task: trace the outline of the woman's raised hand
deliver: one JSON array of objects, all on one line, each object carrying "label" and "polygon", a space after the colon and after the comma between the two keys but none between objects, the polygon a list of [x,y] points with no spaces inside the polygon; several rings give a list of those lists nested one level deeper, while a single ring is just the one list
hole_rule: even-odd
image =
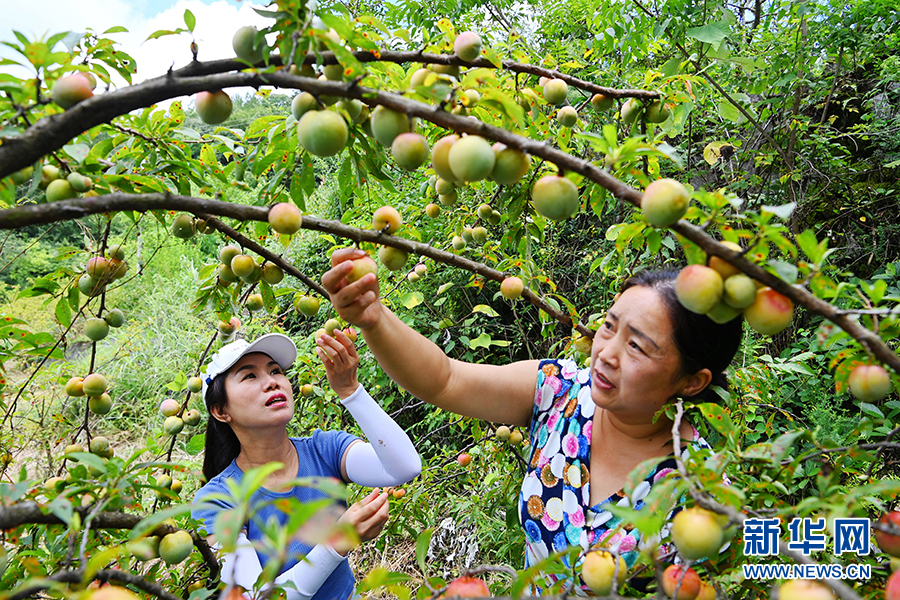
[{"label": "woman's raised hand", "polygon": [[352,340],[340,329],[334,329],[333,337],[326,335],[316,339],[317,346],[316,351],[325,368],[327,378],[331,387],[341,399],[346,399],[355,392],[358,386],[357,373],[359,362],[359,357]]},{"label": "woman's raised hand", "polygon": [[346,248],[335,251],[331,256],[332,268],[322,276],[322,284],[328,293],[332,304],[340,316],[346,321],[363,329],[371,327],[381,318],[381,304],[379,300],[379,286],[377,278],[374,274],[367,274],[350,284],[346,278],[353,268],[353,261],[368,255],[358,248]]}]

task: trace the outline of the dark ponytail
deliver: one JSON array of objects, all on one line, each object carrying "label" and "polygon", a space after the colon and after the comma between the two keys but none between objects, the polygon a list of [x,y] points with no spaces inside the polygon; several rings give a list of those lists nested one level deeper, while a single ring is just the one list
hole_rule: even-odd
[{"label": "dark ponytail", "polygon": [[675,292],[674,282],[679,271],[674,269],[641,271],[626,280],[622,287],[623,292],[632,287],[645,287],[655,290],[661,298],[672,323],[673,333],[673,341],[680,355],[683,371],[689,375],[706,368],[712,373],[712,380],[708,386],[690,398],[697,402],[720,402],[721,398],[710,387],[717,386],[727,391],[727,380],[724,372],[731,362],[739,347],[743,332],[743,317],[739,316],[724,324],[717,324],[705,315],[689,311],[680,303]]},{"label": "dark ponytail", "polygon": [[207,482],[223,471],[238,455],[241,449],[240,442],[229,424],[221,422],[212,415],[211,407],[224,408],[227,402],[227,397],[225,389],[225,372],[212,379],[206,392],[205,402],[208,414],[205,442],[203,469],[203,474]]}]

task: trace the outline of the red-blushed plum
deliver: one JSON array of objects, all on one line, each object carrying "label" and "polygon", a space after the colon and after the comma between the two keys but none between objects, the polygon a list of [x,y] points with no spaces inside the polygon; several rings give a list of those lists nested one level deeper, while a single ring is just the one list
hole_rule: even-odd
[{"label": "red-blushed plum", "polygon": [[675,280],[675,289],[679,302],[690,311],[700,314],[705,314],[715,307],[722,297],[723,291],[723,282],[721,276],[711,268],[702,265],[694,264],[686,267],[681,270]]},{"label": "red-blushed plum", "polygon": [[[616,581],[616,590],[621,589],[625,582],[628,570],[627,565],[621,557],[614,557],[611,553],[603,551],[592,551],[585,555],[581,568],[581,575],[583,580],[594,593],[600,596],[609,595],[613,590],[613,582]],[[618,562],[618,573],[615,572]]]},{"label": "red-blushed plum", "polygon": [[848,383],[852,394],[858,399],[867,402],[875,402],[887,396],[892,390],[892,383],[889,375],[885,369],[878,365],[861,365],[854,368],[851,372],[848,378]]},{"label": "red-blushed plum", "polygon": [[203,91],[196,94],[194,100],[195,108],[198,116],[207,124],[218,124],[227,120],[231,115],[233,108],[233,104],[228,94],[221,90],[215,90],[211,92]]},{"label": "red-blushed plum", "polygon": [[470,31],[466,31],[458,35],[454,43],[454,52],[462,61],[470,62],[476,59],[480,54],[482,46],[482,41],[480,37],[477,33]]},{"label": "red-blushed plum", "polygon": [[[888,532],[882,531],[876,528],[874,534],[876,542],[881,551],[893,557],[900,557],[900,535],[895,535]],[[900,529],[900,511],[893,511],[883,515],[878,519],[877,524],[882,525],[891,524]]]},{"label": "red-blushed plum", "polygon": [[478,578],[469,576],[463,576],[455,579],[451,582],[441,598],[465,597],[472,598],[486,598],[491,596],[490,592],[484,581]]},{"label": "red-blushed plum", "polygon": [[641,208],[647,221],[657,227],[667,227],[678,221],[686,212],[690,199],[690,195],[687,189],[678,181],[671,179],[659,179],[649,184],[642,195]]},{"label": "red-blushed plum", "polygon": [[372,228],[386,234],[393,234],[397,232],[402,222],[402,216],[394,207],[388,205],[378,208],[373,214]]},{"label": "red-blushed plum", "polygon": [[691,568],[686,568],[682,565],[669,565],[663,573],[661,578],[662,586],[667,596],[675,600],[694,600],[700,592],[701,584],[701,580],[698,574]]},{"label": "red-blushed plum", "polygon": [[744,309],[744,317],[749,326],[757,332],[764,335],[775,335],[789,326],[793,315],[793,302],[785,296],[768,287],[757,289],[755,301],[748,307]]},{"label": "red-blushed plum", "polygon": [[501,283],[500,290],[502,295],[506,298],[512,300],[518,299],[522,294],[524,289],[524,285],[521,279],[518,277],[512,276],[514,277],[506,277]]},{"label": "red-blushed plum", "polygon": [[75,73],[73,74],[64,76],[57,80],[53,87],[51,95],[54,102],[63,108],[68,109],[76,104],[93,96],[93,88],[88,77],[81,73]]}]

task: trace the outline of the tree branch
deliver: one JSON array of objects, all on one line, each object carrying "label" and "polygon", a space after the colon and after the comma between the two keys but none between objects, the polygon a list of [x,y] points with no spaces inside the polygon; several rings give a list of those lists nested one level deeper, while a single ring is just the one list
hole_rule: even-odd
[{"label": "tree branch", "polygon": [[[66,524],[53,514],[45,514],[37,502],[29,501],[14,504],[10,506],[0,506],[0,530],[6,530],[26,524],[61,525]],[[106,511],[95,514],[89,525],[91,529],[132,529],[143,520],[140,516],[119,512]],[[218,576],[219,566],[215,553],[204,538],[197,536],[194,532],[188,531],[192,538],[194,545],[200,553],[210,571],[210,577],[214,579]],[[180,528],[162,524],[152,530],[151,535],[163,536],[180,530]],[[84,519],[91,507],[75,507],[74,510]]]},{"label": "tree branch", "polygon": [[[115,569],[98,570],[94,575],[93,580],[104,581],[114,580],[132,585],[143,591],[154,595],[164,600],[183,600],[172,594],[159,585],[151,582],[139,576]],[[53,583],[83,583],[85,574],[83,569],[79,569],[60,572],[38,581],[35,585],[22,589],[7,598],[7,600],[23,600],[51,587]]]},{"label": "tree branch", "polygon": [[[63,113],[45,117],[27,129],[23,135],[5,140],[0,146],[0,179],[31,164],[50,152],[57,150],[83,132],[131,111],[173,98],[205,91],[244,86],[257,88],[272,85],[303,90],[318,95],[334,95],[357,98],[368,102],[373,94],[386,94],[351,83],[322,81],[281,72],[258,73],[250,72],[215,74],[218,70],[231,70],[245,66],[237,61],[215,61],[206,69],[188,68],[115,91],[94,96],[70,108]],[[586,90],[617,97],[657,98],[658,94],[641,90],[621,90],[595,85],[561,73],[532,65],[520,65],[511,62],[521,71],[540,76],[557,77]],[[471,63],[464,63],[454,56],[420,54],[416,52],[393,53],[383,51],[382,57],[394,58],[396,62],[429,61],[434,64],[464,65],[494,67],[485,59],[478,59]],[[377,60],[374,55],[363,53],[372,60]],[[197,71],[199,75],[185,75]]]},{"label": "tree branch", "polygon": [[[107,195],[36,205],[26,205],[0,211],[0,229],[11,228],[78,218],[92,214],[128,210],[143,212],[150,210],[183,210],[204,218],[214,215],[229,217],[242,221],[268,221],[268,208],[234,204],[218,200],[187,197],[161,193],[134,195],[116,192]],[[506,278],[505,274],[484,264],[415,241],[349,226],[342,223],[304,215],[302,228],[334,234],[354,241],[388,245],[450,265],[470,271],[500,283]],[[291,268],[291,274],[303,275],[280,258],[218,221],[210,219],[210,225],[239,241],[268,259]],[[523,296],[554,319],[571,328],[573,324],[570,316],[544,302],[537,294],[526,288],[523,292]],[[593,336],[593,332],[579,323],[576,327],[583,335]],[[324,289],[305,277],[323,297],[328,297]]]},{"label": "tree branch", "polygon": [[285,272],[298,279],[327,299],[328,297],[327,291],[319,284],[301,272],[294,266],[254,241],[241,234],[218,219],[202,213],[196,216],[207,220],[208,225],[236,241],[244,248],[248,248],[260,256],[264,257],[268,261],[281,267]]},{"label": "tree branch", "polygon": [[[642,194],[592,163],[559,150],[545,142],[539,142],[471,118],[451,114],[424,103],[349,83],[318,80],[278,72],[265,74],[241,73],[211,76],[155,86],[157,79],[134,87],[148,86],[148,94],[171,97],[195,91],[235,86],[277,85],[281,87],[303,89],[314,94],[335,95],[360,99],[371,105],[382,105],[399,112],[424,119],[453,131],[481,136],[554,163],[560,170],[577,173],[605,188],[619,199],[640,207]],[[102,196],[37,205],[26,205],[0,211],[0,229],[18,228],[26,225],[78,218],[87,214],[125,210],[183,209],[198,214],[206,213],[246,220],[266,220],[267,208],[237,205],[219,201],[156,193],[137,196],[116,193]],[[900,357],[888,348],[877,335],[802,288],[788,284],[712,238],[703,229],[683,220],[669,227],[711,255],[718,256],[812,312],[823,316],[846,331],[878,359],[900,373]],[[44,119],[19,138],[0,147],[0,177],[6,169],[13,171],[18,164],[27,165],[46,153],[46,147],[34,148],[37,142],[62,145],[68,141],[67,133],[73,126],[79,131],[92,124],[72,120],[69,116],[87,119],[93,114],[89,106],[106,115],[112,108],[106,94],[80,103],[62,115]],[[311,217],[305,217],[304,228],[326,231],[356,240],[387,244],[475,272],[497,281],[502,281],[503,274],[482,264],[418,243]],[[572,324],[569,316],[541,303],[527,288],[524,296],[563,324]],[[137,99],[129,96],[129,101],[142,105]],[[105,109],[96,108],[105,101]],[[583,334],[592,335],[585,327]]]}]

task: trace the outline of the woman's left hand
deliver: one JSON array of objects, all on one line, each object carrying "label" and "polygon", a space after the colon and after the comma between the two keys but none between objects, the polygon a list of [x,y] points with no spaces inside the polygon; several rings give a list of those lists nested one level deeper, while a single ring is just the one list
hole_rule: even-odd
[{"label": "woman's left hand", "polygon": [[341,329],[335,329],[333,336],[325,335],[316,339],[317,347],[317,354],[324,364],[329,384],[341,399],[345,399],[354,393],[358,387],[357,372],[359,360],[354,344]]}]

